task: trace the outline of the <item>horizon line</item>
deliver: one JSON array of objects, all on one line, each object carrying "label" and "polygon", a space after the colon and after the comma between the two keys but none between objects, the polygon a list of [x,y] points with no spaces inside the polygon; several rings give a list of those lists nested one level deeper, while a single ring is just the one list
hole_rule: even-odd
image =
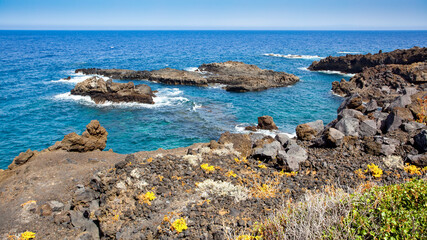
[{"label": "horizon line", "polygon": [[427,31],[427,27],[426,29],[6,29],[0,28],[0,31]]}]

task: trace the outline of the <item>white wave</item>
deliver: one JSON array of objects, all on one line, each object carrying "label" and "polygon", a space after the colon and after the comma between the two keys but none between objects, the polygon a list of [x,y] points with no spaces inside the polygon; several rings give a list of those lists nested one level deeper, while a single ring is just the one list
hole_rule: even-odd
[{"label": "white wave", "polygon": [[197,111],[197,109],[204,107],[200,104],[196,104],[198,103],[193,102],[192,111]]},{"label": "white wave", "polygon": [[278,130],[271,130],[273,131],[268,130],[258,129],[254,132],[255,131],[251,131],[245,130],[246,125],[247,126],[249,126],[249,124],[239,124],[235,126],[235,132],[240,133],[246,134],[253,133],[260,133],[264,135],[269,136],[275,137],[277,134],[281,133],[285,134],[289,137],[292,138],[296,137],[296,133],[290,133],[282,132]]},{"label": "white wave", "polygon": [[284,55],[280,54],[268,53],[266,54],[262,54],[265,56],[280,57],[290,59],[322,59],[325,57],[321,57],[316,55],[296,55],[290,54]]},{"label": "white wave", "polygon": [[80,72],[76,73],[72,73],[68,76],[72,77],[69,80],[65,78],[64,78],[57,80],[53,80],[50,82],[59,83],[64,83],[71,84],[75,85],[76,84],[94,76],[100,77],[101,78],[105,80],[107,80],[110,78],[98,75],[86,75]]},{"label": "white wave", "polygon": [[311,71],[306,67],[299,67],[301,68],[297,68],[297,69],[305,71]]},{"label": "white wave", "polygon": [[114,49],[115,47],[114,46],[110,46],[110,49]]},{"label": "white wave", "polygon": [[183,69],[186,71],[193,72],[198,72],[198,70],[199,72],[198,67],[188,67]]},{"label": "white wave", "polygon": [[332,90],[330,90],[331,94],[338,97],[342,98],[344,97],[336,93]]},{"label": "white wave", "polygon": [[315,71],[317,72],[325,74],[334,75],[340,75],[348,77],[352,77],[356,75],[354,74],[348,73],[344,73],[339,71],[325,70],[318,70],[320,71]]},{"label": "white wave", "polygon": [[357,52],[345,51],[340,51],[336,53],[343,54],[361,54],[361,52]]},{"label": "white wave", "polygon": [[73,95],[70,92],[59,94],[53,97],[55,99],[53,100],[78,102],[80,104],[92,107],[107,108],[155,108],[167,106],[171,106],[182,105],[180,104],[190,101],[186,98],[181,96],[176,96],[183,93],[182,91],[177,88],[171,89],[167,88],[159,90],[156,94],[156,97],[153,98],[155,104],[148,104],[133,102],[123,102],[119,103],[108,101],[101,104],[96,104],[89,96]]},{"label": "white wave", "polygon": [[207,87],[209,88],[216,89],[222,89],[226,87],[228,85],[222,84],[211,84]]}]

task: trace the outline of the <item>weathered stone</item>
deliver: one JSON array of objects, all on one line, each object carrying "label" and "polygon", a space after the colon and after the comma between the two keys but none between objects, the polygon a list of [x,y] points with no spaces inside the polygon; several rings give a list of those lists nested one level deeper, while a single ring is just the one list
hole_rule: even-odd
[{"label": "weathered stone", "polygon": [[276,140],[280,142],[283,147],[286,147],[291,139],[287,134],[279,133],[281,134],[277,134],[275,137]]},{"label": "weathered stone", "polygon": [[265,137],[265,135],[261,133],[260,133],[253,133],[249,135],[251,140],[252,145],[256,145],[254,144]]},{"label": "weathered stone", "polygon": [[374,136],[377,132],[377,125],[375,121],[373,120],[364,120],[366,121],[362,121],[359,126],[359,134],[361,137],[365,137]]},{"label": "weathered stone", "polygon": [[417,122],[411,121],[412,122],[404,123],[402,126],[403,130],[407,132],[413,132],[415,131],[426,127],[426,125]]},{"label": "weathered stone", "polygon": [[259,129],[272,130],[277,130],[278,128],[274,122],[272,117],[267,115],[265,116],[258,117],[258,124],[257,128]]},{"label": "weathered stone", "polygon": [[421,167],[426,167],[427,165],[427,154],[423,154],[425,153],[421,154],[413,155],[408,155],[407,158],[407,160],[410,164],[415,165]]},{"label": "weathered stone", "polygon": [[357,110],[353,109],[343,109],[338,115],[338,120],[342,119],[343,118],[355,118],[361,121],[365,120],[367,117],[361,112]]},{"label": "weathered stone", "polygon": [[326,133],[325,138],[325,139],[327,146],[333,147],[337,147],[341,146],[343,142],[342,141],[345,135],[343,133],[336,129],[331,127],[331,129],[330,127]]},{"label": "weathered stone", "polygon": [[279,151],[283,149],[281,143],[277,141],[273,141],[272,143],[266,144],[261,148],[258,148],[254,149],[254,152],[252,156],[253,158],[258,159],[265,161],[269,161],[270,160],[275,159]]},{"label": "weathered stone", "polygon": [[277,155],[277,162],[280,168],[281,167],[283,170],[288,171],[298,171],[299,169],[299,163],[303,161],[301,156],[292,156],[288,155],[285,151],[279,151],[279,152]]},{"label": "weathered stone", "polygon": [[404,108],[408,105],[412,103],[410,95],[403,95],[398,97],[390,104],[391,105],[387,108],[390,110],[392,110],[397,107]]},{"label": "weathered stone", "polygon": [[294,171],[298,170],[299,166],[300,163],[305,161],[308,157],[308,155],[305,149],[296,144],[294,144],[289,146],[286,151],[287,157],[286,161],[290,169],[290,170]]},{"label": "weathered stone", "polygon": [[316,135],[322,131],[323,131],[324,127],[323,121],[322,120],[318,120],[316,121],[303,124],[297,126],[296,131],[296,132],[298,139],[302,140],[307,141],[314,139]]},{"label": "weathered stone", "polygon": [[48,203],[52,209],[52,211],[56,212],[61,211],[64,209],[64,204],[58,201],[51,201]]},{"label": "weathered stone", "polygon": [[40,208],[40,215],[43,216],[50,216],[52,213],[53,212],[51,206],[48,204],[43,204]]},{"label": "weathered stone", "polygon": [[395,156],[392,155],[384,157],[382,159],[385,166],[392,169],[403,169],[404,166],[402,157],[400,156]]},{"label": "weathered stone", "polygon": [[223,133],[218,141],[219,144],[231,143],[233,144],[233,148],[240,153],[242,157],[247,157],[251,154],[252,148],[252,143],[250,138],[249,135],[245,134],[237,134],[226,132],[224,133]]},{"label": "weathered stone", "polygon": [[100,125],[99,121],[93,120],[86,126],[86,130],[87,131],[83,132],[81,136],[73,132],[65,136],[63,140],[58,144],[56,144],[58,149],[62,149],[71,152],[85,152],[97,150],[102,150],[106,147],[106,143],[108,134],[104,127]]},{"label": "weathered stone", "polygon": [[11,169],[13,169],[18,166],[25,164],[30,158],[34,156],[34,151],[31,151],[31,149],[29,149],[25,152],[22,152],[16,157],[14,159],[12,163],[13,164],[10,164],[8,168]]},{"label": "weathered stone", "polygon": [[420,133],[415,136],[414,137],[414,145],[417,150],[421,153],[423,153],[427,152],[427,130],[422,130]]},{"label": "weathered stone", "polygon": [[336,123],[335,128],[346,135],[347,136],[358,136],[359,126],[359,121],[358,119],[349,117],[350,118],[343,118]]},{"label": "weathered stone", "polygon": [[383,132],[385,133],[393,131],[397,129],[401,126],[402,122],[402,119],[398,116],[396,112],[391,112],[388,116],[384,123],[384,128]]},{"label": "weathered stone", "polygon": [[377,110],[378,109],[378,105],[375,99],[372,99],[367,103],[366,108],[366,112],[372,112]]}]

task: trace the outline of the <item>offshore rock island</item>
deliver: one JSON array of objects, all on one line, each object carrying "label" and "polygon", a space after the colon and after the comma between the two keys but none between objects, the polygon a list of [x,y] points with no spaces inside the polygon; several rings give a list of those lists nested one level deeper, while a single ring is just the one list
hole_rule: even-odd
[{"label": "offshore rock island", "polygon": [[227,61],[229,62],[204,64],[198,67],[196,71],[192,72],[168,68],[150,71],[140,71],[117,69],[100,69],[96,68],[80,69],[76,69],[76,73],[80,72],[84,74],[95,74],[115,79],[128,80],[147,80],[172,85],[186,85],[206,87],[211,84],[218,84],[227,85],[224,87],[227,91],[236,92],[260,91],[272,88],[288,86],[298,82],[299,78],[294,75],[282,72],[278,72],[270,70],[263,70],[256,66],[234,61]]},{"label": "offshore rock island", "polygon": [[[60,239],[71,236],[75,239],[225,239],[249,234],[254,237],[262,233],[250,230],[277,210],[287,201],[304,200],[305,194],[323,189],[328,186],[355,188],[361,184],[392,184],[405,182],[409,178],[425,174],[406,170],[410,163],[417,170],[427,166],[427,91],[425,57],[419,58],[404,54],[399,50],[395,60],[361,68],[359,62],[349,61],[345,72],[359,71],[350,81],[333,82],[333,91],[345,97],[337,112],[336,119],[326,125],[320,120],[296,126],[296,139],[281,133],[266,135],[255,130],[277,130],[272,117],[263,116],[258,119],[258,126],[248,130],[257,131],[249,134],[223,133],[219,139],[182,148],[129,154],[119,154],[104,150],[108,134],[98,121],[91,121],[82,135],[67,134],[62,141],[40,152],[30,150],[17,156],[7,171],[0,171],[0,238],[11,232],[21,232],[31,228],[42,239]],[[117,79],[143,79],[173,84],[204,86],[214,83],[226,84],[228,91],[256,91],[298,82],[298,78],[292,75],[260,69],[253,65],[231,62],[201,65],[198,73],[169,69],[148,72],[146,71],[87,69],[75,70],[88,74],[97,74]],[[110,85],[94,77],[73,90],[103,101],[111,101],[110,95],[122,91],[141,91],[132,85]],[[152,97],[152,91],[143,86],[142,93]],[[371,55],[346,58],[369,59]],[[416,55],[421,48],[407,50]]]}]

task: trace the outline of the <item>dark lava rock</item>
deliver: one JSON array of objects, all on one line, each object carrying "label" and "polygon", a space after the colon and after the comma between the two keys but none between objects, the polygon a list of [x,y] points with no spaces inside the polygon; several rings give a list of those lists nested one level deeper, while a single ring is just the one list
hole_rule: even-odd
[{"label": "dark lava rock", "polygon": [[277,130],[278,128],[274,122],[272,117],[267,115],[265,116],[258,117],[258,124],[257,128],[259,129],[272,130]]}]

